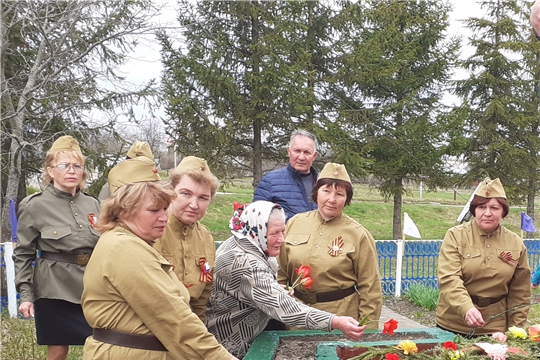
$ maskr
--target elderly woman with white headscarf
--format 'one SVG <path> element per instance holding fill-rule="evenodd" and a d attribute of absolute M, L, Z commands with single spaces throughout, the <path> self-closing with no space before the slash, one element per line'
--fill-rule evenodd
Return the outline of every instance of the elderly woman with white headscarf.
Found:
<path fill-rule="evenodd" d="M 284 241 L 285 225 L 285 214 L 281 206 L 267 201 L 257 201 L 237 208 L 230 222 L 230 228 L 233 235 L 222 244 L 217 253 L 212 292 L 207 309 L 206 325 L 208 329 L 229 352 L 239 358 L 244 357 L 254 339 L 262 332 L 272 317 L 290 326 L 306 328 L 312 330 L 327 330 L 339 329 L 348 337 L 354 340 L 360 339 L 366 326 L 358 326 L 358 321 L 350 317 L 339 316 L 312 308 L 296 301 L 277 281 L 277 263 L 276 258 Z"/>

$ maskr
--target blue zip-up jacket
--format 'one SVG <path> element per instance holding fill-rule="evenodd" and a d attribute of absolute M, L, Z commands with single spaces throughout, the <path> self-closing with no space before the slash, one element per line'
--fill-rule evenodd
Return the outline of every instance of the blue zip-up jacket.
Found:
<path fill-rule="evenodd" d="M 539 265 L 533 275 L 531 283 L 535 285 L 539 285 L 540 283 L 540 265 Z"/>
<path fill-rule="evenodd" d="M 287 216 L 287 220 L 298 213 L 305 212 L 317 209 L 317 204 L 311 200 L 311 194 L 307 194 L 300 175 L 290 164 L 286 167 L 274 170 L 264 175 L 255 190 L 253 201 L 264 200 L 276 203 L 282 206 Z M 313 174 L 314 184 L 315 185 L 318 173 L 312 166 L 310 172 Z"/>

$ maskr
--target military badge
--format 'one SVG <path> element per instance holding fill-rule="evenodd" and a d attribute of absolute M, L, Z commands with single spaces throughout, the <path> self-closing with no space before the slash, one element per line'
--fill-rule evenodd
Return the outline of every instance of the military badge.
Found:
<path fill-rule="evenodd" d="M 338 256 L 342 251 L 342 248 L 344 244 L 344 242 L 341 236 L 339 236 L 331 242 L 333 243 L 327 253 L 334 257 Z"/>
<path fill-rule="evenodd" d="M 93 229 L 97 223 L 97 218 L 95 214 L 91 213 L 92 214 L 88 214 L 88 220 L 90 224 L 90 225 Z"/>
<path fill-rule="evenodd" d="M 200 276 L 199 280 L 202 282 L 211 283 L 213 278 L 212 274 L 211 273 L 211 268 L 210 264 L 205 260 L 207 259 L 203 257 L 199 259 L 200 275 Z"/>

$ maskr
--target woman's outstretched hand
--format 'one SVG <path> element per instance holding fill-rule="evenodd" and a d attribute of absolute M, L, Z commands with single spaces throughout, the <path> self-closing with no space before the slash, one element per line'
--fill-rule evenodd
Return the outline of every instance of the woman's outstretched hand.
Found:
<path fill-rule="evenodd" d="M 346 337 L 354 341 L 359 340 L 363 335 L 366 326 L 359 326 L 359 322 L 355 319 L 351 317 L 345 316 L 335 316 L 332 321 L 332 329 L 337 329 L 344 333 Z"/>
<path fill-rule="evenodd" d="M 479 310 L 475 308 L 471 308 L 466 312 L 465 316 L 465 320 L 468 326 L 472 328 L 482 327 L 486 324 Z"/>

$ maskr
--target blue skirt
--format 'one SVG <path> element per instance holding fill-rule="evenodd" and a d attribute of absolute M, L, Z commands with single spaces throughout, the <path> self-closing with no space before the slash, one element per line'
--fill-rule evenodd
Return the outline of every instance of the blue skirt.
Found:
<path fill-rule="evenodd" d="M 92 329 L 88 324 L 83 314 L 81 305 L 62 300 L 42 298 L 34 302 L 34 309 L 37 343 L 40 345 L 84 345 L 85 339 L 92 334 Z"/>

